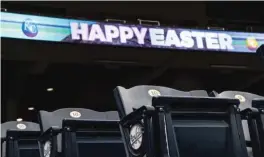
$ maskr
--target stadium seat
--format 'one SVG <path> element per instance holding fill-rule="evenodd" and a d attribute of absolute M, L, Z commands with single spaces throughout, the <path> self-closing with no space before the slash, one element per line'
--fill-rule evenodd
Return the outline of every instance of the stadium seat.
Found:
<path fill-rule="evenodd" d="M 1 124 L 1 140 L 2 152 L 1 152 L 3 157 L 39 157 L 40 155 L 37 138 L 40 136 L 40 131 L 39 124 L 38 124 L 31 122 L 24 122 L 26 121 L 20 122 L 14 121 L 11 121 Z"/>
<path fill-rule="evenodd" d="M 119 156 L 121 157 L 125 156 L 124 144 L 123 144 L 118 123 L 119 121 L 118 113 L 115 111 L 102 112 L 98 112 L 93 110 L 80 108 L 65 108 L 50 112 L 44 111 L 40 111 L 40 123 L 41 129 L 43 133 L 40 139 L 41 143 L 41 151 L 42 157 L 46 157 L 48 153 L 49 157 L 55 157 L 59 156 L 66 157 L 115 157 Z"/>
<path fill-rule="evenodd" d="M 238 126 L 242 127 L 239 115 L 235 107 L 240 103 L 237 99 L 210 98 L 207 94 L 207 96 L 194 95 L 195 92 L 184 92 L 169 88 L 156 86 L 138 86 L 128 89 L 119 86 L 114 91 L 115 96 L 121 118 L 121 131 L 127 147 L 131 156 L 146 156 L 150 157 L 158 155 L 158 156 L 203 157 L 247 157 L 246 144 L 242 145 L 245 140 L 239 136 L 242 131 Z M 141 130 L 137 128 L 142 128 Z"/>
<path fill-rule="evenodd" d="M 260 58 L 264 59 L 264 44 L 263 44 L 260 46 L 259 47 L 256 52 L 259 57 L 260 55 Z"/>
<path fill-rule="evenodd" d="M 257 128 L 259 135 L 259 145 L 261 152 L 260 156 L 264 157 L 264 97 L 259 99 L 255 99 L 252 101 L 252 105 L 253 107 L 258 109 L 258 112 L 255 117 L 256 119 Z"/>
<path fill-rule="evenodd" d="M 263 117 L 263 113 L 262 111 L 264 107 L 263 108 L 264 97 L 254 94 L 245 92 L 235 91 L 225 91 L 219 94 L 217 92 L 213 92 L 214 97 L 227 98 L 234 98 L 239 99 L 240 103 L 239 108 L 241 111 L 243 128 L 245 139 L 247 142 L 249 156 L 259 157 L 263 157 L 264 155 L 264 140 Z"/>

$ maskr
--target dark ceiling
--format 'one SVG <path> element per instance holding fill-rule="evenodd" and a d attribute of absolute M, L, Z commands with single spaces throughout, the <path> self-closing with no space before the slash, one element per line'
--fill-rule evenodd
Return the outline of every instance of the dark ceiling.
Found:
<path fill-rule="evenodd" d="M 208 25 L 216 24 L 220 26 L 230 27 L 230 29 L 238 29 L 243 26 L 243 30 L 247 26 L 260 26 L 264 24 L 263 2 L 184 2 L 186 1 L 178 2 L 157 2 L 140 2 L 134 1 L 127 2 L 123 1 L 107 2 L 79 2 L 68 1 L 62 2 L 63 1 L 51 2 L 18 2 L 8 2 L 4 1 L 2 4 L 2 8 L 6 8 L 10 11 L 33 13 L 43 15 L 49 15 L 67 17 L 81 18 L 93 20 L 104 20 L 108 18 L 127 20 L 128 22 L 137 23 L 137 19 L 156 20 L 160 21 L 162 25 L 172 25 L 188 27 L 204 27 Z"/>
<path fill-rule="evenodd" d="M 36 113 L 28 111 L 26 107 L 33 106 L 38 110 L 42 109 L 49 110 L 53 110 L 64 107 L 84 107 L 99 110 L 116 110 L 112 92 L 115 86 L 120 85 L 124 86 L 128 88 L 140 84 L 149 84 L 167 86 L 181 90 L 204 89 L 208 91 L 239 90 L 246 91 L 262 95 L 264 95 L 264 63 L 258 56 L 242 54 L 231 54 L 212 52 L 195 52 L 148 49 L 126 48 L 120 48 L 104 46 L 83 45 L 75 44 L 62 44 L 47 42 L 41 42 L 7 39 L 2 39 L 2 121 L 13 120 L 19 116 L 26 120 L 36 120 Z M 102 20 L 108 17 L 113 17 L 135 21 L 138 17 L 143 18 L 164 21 L 165 24 L 169 24 L 189 26 L 204 26 L 208 23 L 209 19 L 228 19 L 227 17 L 238 20 L 250 20 L 251 11 L 244 17 L 233 13 L 231 17 L 226 13 L 221 13 L 222 10 L 218 11 L 222 4 L 194 2 L 190 4 L 186 2 L 170 4 L 153 2 L 143 2 L 146 4 L 107 2 L 87 3 L 59 2 L 2 2 L 2 6 L 11 10 L 23 12 L 38 12 L 44 15 L 49 15 L 75 17 L 81 17 Z M 231 13 L 239 10 L 242 3 L 237 5 L 231 5 L 232 7 L 225 6 L 225 11 Z M 51 93 L 46 90 L 51 87 L 55 89 Z M 251 18 L 252 21 L 262 21 L 257 18 Z M 263 17 L 263 12 L 258 12 L 259 17 Z"/>

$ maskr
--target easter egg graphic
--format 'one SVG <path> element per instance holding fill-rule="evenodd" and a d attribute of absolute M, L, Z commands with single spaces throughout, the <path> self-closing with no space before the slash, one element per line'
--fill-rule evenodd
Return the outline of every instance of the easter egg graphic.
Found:
<path fill-rule="evenodd" d="M 258 48 L 258 44 L 257 40 L 253 37 L 248 37 L 246 41 L 247 48 L 250 50 L 256 50 Z"/>

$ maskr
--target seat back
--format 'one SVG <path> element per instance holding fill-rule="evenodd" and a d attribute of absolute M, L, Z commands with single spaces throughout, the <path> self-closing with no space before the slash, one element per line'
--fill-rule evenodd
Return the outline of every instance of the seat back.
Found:
<path fill-rule="evenodd" d="M 166 96 L 170 97 L 171 96 L 208 96 L 206 91 L 201 90 L 186 92 L 166 87 L 159 86 L 139 85 L 141 86 L 136 86 L 129 89 L 124 88 L 119 86 L 114 89 L 114 93 L 116 101 L 118 107 L 119 115 L 122 119 L 121 123 L 121 130 L 128 152 L 132 156 L 141 156 L 146 154 L 148 156 L 157 155 L 157 151 L 159 151 L 160 147 L 163 147 L 161 142 L 156 142 L 158 138 L 162 136 L 158 130 L 156 123 L 158 120 L 156 116 L 152 117 L 145 116 L 146 112 L 141 116 L 137 114 L 138 117 L 142 117 L 141 119 L 135 118 L 135 113 L 142 107 L 148 107 L 152 106 L 152 97 Z M 138 126 L 144 127 L 144 131 L 142 135 L 140 135 L 140 130 Z M 137 136 L 142 138 L 141 142 L 136 142 L 139 140 L 133 140 L 137 138 Z M 127 117 L 131 117 L 129 122 L 125 122 L 123 121 L 130 119 Z M 127 124 L 125 125 L 122 124 L 123 122 Z M 134 120 L 132 119 L 134 115 Z M 164 125 L 163 128 L 164 131 Z"/>
<path fill-rule="evenodd" d="M 155 112 L 152 120 L 149 120 L 153 128 L 146 131 L 146 126 L 144 126 L 143 139 L 146 137 L 145 132 L 151 132 L 154 137 L 154 141 L 151 143 L 159 143 L 159 145 L 151 146 L 153 151 L 159 150 L 155 154 L 163 155 L 197 157 L 198 156 L 204 157 L 211 156 L 220 157 L 224 156 L 235 157 L 245 157 L 246 153 L 246 147 L 243 148 L 241 143 L 240 134 L 237 127 L 237 122 L 239 118 L 236 114 L 236 109 L 234 106 L 239 104 L 238 100 L 234 99 L 221 99 L 211 98 L 206 94 L 199 94 L 202 92 L 187 92 L 176 90 L 171 88 L 156 86 L 138 86 L 128 89 L 121 87 L 117 87 L 114 92 L 118 107 L 119 114 L 122 119 L 121 121 L 136 112 L 135 110 L 143 106 L 155 106 Z M 128 150 L 131 150 L 129 143 L 129 132 L 132 132 L 133 128 L 123 126 L 124 138 L 126 138 L 126 146 Z M 146 147 L 143 141 L 140 148 Z M 138 151 L 132 149 L 132 154 Z M 234 143 L 239 143 L 239 145 L 234 145 Z M 143 148 L 141 152 L 145 153 Z M 149 147 L 150 143 L 146 145 Z"/>
<path fill-rule="evenodd" d="M 252 146 L 248 147 L 248 153 L 252 155 L 252 151 L 251 147 L 258 147 L 256 143 L 255 142 L 251 143 L 251 136 L 253 139 L 253 141 L 255 141 L 254 139 L 258 139 L 258 131 L 255 120 L 253 117 L 248 115 L 249 111 L 250 113 L 254 112 L 258 112 L 258 109 L 252 106 L 253 103 L 252 103 L 254 99 L 263 99 L 264 97 L 261 96 L 256 94 L 246 92 L 238 91 L 225 91 L 221 93 L 213 92 L 214 94 L 213 96 L 221 98 L 232 98 L 239 99 L 240 103 L 239 108 L 242 112 L 244 117 L 242 120 L 243 134 L 244 132 L 245 140 Z M 259 150 L 253 149 L 253 154 L 259 154 L 258 151 Z"/>
<path fill-rule="evenodd" d="M 238 91 L 225 91 L 221 93 L 213 92 L 215 97 L 224 98 L 232 98 L 239 99 L 240 103 L 239 108 L 241 111 L 248 109 L 255 111 L 257 111 L 257 109 L 253 107 L 252 106 L 252 101 L 255 99 L 263 98 L 263 97 L 258 95 L 246 92 Z M 245 119 L 243 120 L 242 121 L 243 129 L 246 141 L 250 141 L 250 135 L 248 127 L 248 123 Z"/>
<path fill-rule="evenodd" d="M 65 144 L 71 142 L 74 134 L 74 138 L 75 142 L 72 142 L 77 145 L 78 153 L 80 157 L 85 156 L 103 156 L 119 156 L 123 153 L 125 155 L 124 147 L 118 125 L 119 118 L 117 111 L 100 112 L 88 109 L 78 108 L 65 108 L 50 112 L 44 111 L 40 111 L 41 129 L 44 131 L 48 130 L 51 127 L 56 127 L 62 130 L 62 134 L 57 135 L 57 144 L 58 152 L 62 152 L 64 155 L 65 151 Z M 70 135 L 69 137 L 65 128 L 71 128 Z M 105 123 L 106 122 L 111 122 L 111 126 Z M 104 130 L 109 131 L 105 134 Z"/>
<path fill-rule="evenodd" d="M 250 109 L 255 110 L 254 106 L 253 108 L 252 105 L 252 100 L 254 99 L 263 98 L 262 96 L 255 94 L 246 92 L 238 91 L 225 91 L 220 93 L 214 92 L 213 93 L 215 94 L 211 95 L 216 97 L 223 98 L 232 98 L 239 99 L 240 103 L 239 107 L 241 111 L 246 109 Z"/>
<path fill-rule="evenodd" d="M 264 98 L 260 98 L 262 99 L 254 99 L 252 102 L 252 106 L 258 109 L 258 111 L 259 111 L 255 117 L 257 128 L 259 135 L 259 147 L 260 151 L 258 156 L 256 154 L 256 157 L 261 157 L 264 156 Z"/>
<path fill-rule="evenodd" d="M 38 157 L 40 153 L 39 152 L 38 143 L 37 139 L 40 135 L 40 131 L 39 124 L 36 123 L 23 121 L 24 122 L 10 121 L 2 124 L 1 125 L 1 139 L 3 140 L 2 145 L 2 153 L 3 157 L 24 157 L 33 156 L 31 155 Z"/>
<path fill-rule="evenodd" d="M 242 147 L 242 143 L 240 137 L 240 133 L 238 129 L 237 124 L 239 118 L 236 114 L 236 109 L 233 105 L 238 105 L 238 100 L 234 99 L 224 99 L 205 97 L 179 97 L 175 98 L 165 97 L 157 97 L 159 98 L 154 98 L 153 102 L 155 106 L 158 105 L 164 110 L 164 118 L 166 119 L 165 123 L 167 132 L 168 140 L 169 142 L 172 138 L 177 141 L 178 152 L 180 156 L 197 157 L 212 157 L 210 156 L 219 157 L 225 156 L 228 157 L 246 157 L 246 147 Z"/>
<path fill-rule="evenodd" d="M 129 89 L 123 88 L 125 87 L 117 86 L 114 90 L 114 94 L 116 101 L 120 117 L 122 118 L 132 112 L 136 109 L 140 108 L 142 106 L 152 106 L 152 97 L 159 96 L 208 96 L 207 92 L 203 90 L 197 90 L 185 92 L 170 88 L 166 87 L 159 86 L 141 85 L 140 86 L 136 86 Z"/>
<path fill-rule="evenodd" d="M 1 126 L 1 138 L 6 138 L 7 136 L 7 132 L 8 130 L 17 131 L 29 132 L 36 131 L 40 131 L 40 129 L 39 124 L 31 122 L 24 121 L 20 122 L 16 121 L 7 121 L 9 122 L 2 123 Z"/>
<path fill-rule="evenodd" d="M 118 113 L 115 111 L 100 112 L 88 109 L 80 108 L 62 108 L 64 109 L 59 109 L 52 112 L 43 111 L 43 110 L 39 112 L 40 124 L 41 131 L 45 131 L 52 127 L 62 128 L 62 121 L 65 119 L 70 119 L 77 120 L 75 119 L 92 120 L 119 120 Z"/>

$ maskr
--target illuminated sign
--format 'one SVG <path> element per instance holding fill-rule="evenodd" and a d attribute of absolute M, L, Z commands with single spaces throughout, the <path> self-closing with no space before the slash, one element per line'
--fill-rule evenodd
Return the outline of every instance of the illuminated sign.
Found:
<path fill-rule="evenodd" d="M 94 44 L 99 44 L 134 47 L 163 48 L 172 49 L 216 51 L 237 52 L 252 53 L 256 53 L 256 49 L 262 44 L 264 44 L 264 33 L 252 33 L 238 32 L 220 31 L 204 30 L 190 29 L 174 28 L 153 26 L 133 25 L 118 24 L 90 21 L 45 17 L 1 12 L 1 37 L 8 38 L 39 40 L 61 42 L 68 42 Z"/>

